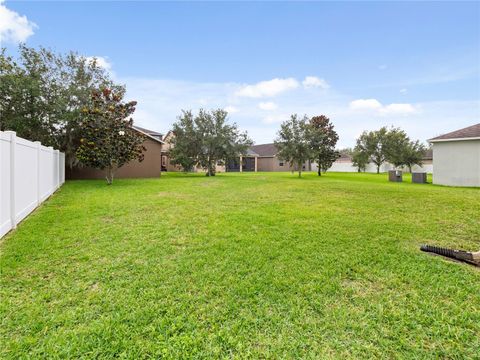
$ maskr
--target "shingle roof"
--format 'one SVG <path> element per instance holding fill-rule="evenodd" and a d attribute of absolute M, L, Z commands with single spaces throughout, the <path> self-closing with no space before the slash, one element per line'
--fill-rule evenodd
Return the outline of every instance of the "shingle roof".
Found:
<path fill-rule="evenodd" d="M 162 137 L 164 135 L 155 131 L 151 130 L 135 125 L 133 125 L 133 127 L 149 135 L 156 137 L 160 137 L 160 140 Z"/>
<path fill-rule="evenodd" d="M 250 147 L 250 151 L 251 150 L 257 154 L 262 157 L 272 157 L 276 155 L 278 151 L 274 144 L 272 143 L 268 143 L 270 144 L 264 144 L 254 145 Z"/>
<path fill-rule="evenodd" d="M 345 151 L 340 151 L 340 155 L 337 160 L 342 161 L 351 161 L 352 159 L 352 158 L 351 154 Z"/>
<path fill-rule="evenodd" d="M 246 155 L 245 153 L 246 156 L 251 156 L 256 157 L 254 156 L 258 156 L 260 155 L 255 152 L 250 148 L 249 147 L 246 151 Z"/>
<path fill-rule="evenodd" d="M 153 140 L 154 140 L 163 144 L 164 142 L 162 139 L 162 134 L 161 134 L 157 132 L 153 131 L 134 125 L 132 125 L 132 128 L 136 130 L 146 136 Z"/>
<path fill-rule="evenodd" d="M 430 139 L 429 141 L 432 142 L 440 141 L 445 140 L 454 140 L 463 139 L 476 138 L 480 138 L 480 123 L 461 129 Z"/>

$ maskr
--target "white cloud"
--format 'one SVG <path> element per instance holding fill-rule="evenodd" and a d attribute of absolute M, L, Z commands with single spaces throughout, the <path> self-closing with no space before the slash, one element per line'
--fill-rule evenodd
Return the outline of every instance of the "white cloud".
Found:
<path fill-rule="evenodd" d="M 257 98 L 266 97 L 273 97 L 283 92 L 297 88 L 299 84 L 297 80 L 293 78 L 276 78 L 271 80 L 259 82 L 253 85 L 247 85 L 243 86 L 236 92 L 236 96 L 241 97 Z"/>
<path fill-rule="evenodd" d="M 305 88 L 311 88 L 316 87 L 324 89 L 328 89 L 330 86 L 325 80 L 314 76 L 306 76 L 302 83 Z"/>
<path fill-rule="evenodd" d="M 269 115 L 263 118 L 262 121 L 263 123 L 268 124 L 275 124 L 280 123 L 290 118 L 290 115 L 286 114 L 275 114 L 273 115 Z"/>
<path fill-rule="evenodd" d="M 350 108 L 354 110 L 374 110 L 379 109 L 383 106 L 382 105 L 378 100 L 374 99 L 357 99 L 359 100 L 355 100 L 350 103 Z"/>
<path fill-rule="evenodd" d="M 276 103 L 272 102 L 262 102 L 258 104 L 258 107 L 259 109 L 268 111 L 275 110 L 279 107 L 278 106 Z"/>
<path fill-rule="evenodd" d="M 394 103 L 386 105 L 382 105 L 378 100 L 374 99 L 359 99 L 350 102 L 349 106 L 351 110 L 358 111 L 369 111 L 379 115 L 408 115 L 417 112 L 417 110 L 412 104 L 404 103 Z"/>
<path fill-rule="evenodd" d="M 223 109 L 226 111 L 230 114 L 236 113 L 240 111 L 239 110 L 237 107 L 233 106 L 229 105 L 231 106 L 227 106 Z"/>
<path fill-rule="evenodd" d="M 400 93 L 405 94 L 409 91 L 405 88 L 401 88 L 403 89 L 400 89 Z"/>
<path fill-rule="evenodd" d="M 108 59 L 107 57 L 97 56 L 89 56 L 91 57 L 86 57 L 87 62 L 92 63 L 93 63 L 94 60 L 96 60 L 96 64 L 100 67 L 105 69 L 106 71 L 111 72 L 112 70 L 112 65 Z"/>
<path fill-rule="evenodd" d="M 380 109 L 380 113 L 384 115 L 396 114 L 401 115 L 406 115 L 411 114 L 416 112 L 417 110 L 413 105 L 406 103 L 395 103 L 384 106 Z"/>
<path fill-rule="evenodd" d="M 32 35 L 34 34 L 34 29 L 38 27 L 36 24 L 28 20 L 26 16 L 22 16 L 15 12 L 9 9 L 3 4 L 5 0 L 0 0 L 0 45 L 4 42 L 14 42 L 12 43 L 24 42 Z"/>

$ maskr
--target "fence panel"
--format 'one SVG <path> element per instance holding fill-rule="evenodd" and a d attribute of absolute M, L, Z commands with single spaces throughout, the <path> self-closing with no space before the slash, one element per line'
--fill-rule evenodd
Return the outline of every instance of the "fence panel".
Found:
<path fill-rule="evenodd" d="M 64 183 L 65 175 L 65 159 L 64 154 L 50 147 L 43 146 L 38 142 L 32 142 L 16 136 L 15 132 L 8 131 L 0 132 L 0 238 L 12 229 L 41 203 L 57 190 Z"/>

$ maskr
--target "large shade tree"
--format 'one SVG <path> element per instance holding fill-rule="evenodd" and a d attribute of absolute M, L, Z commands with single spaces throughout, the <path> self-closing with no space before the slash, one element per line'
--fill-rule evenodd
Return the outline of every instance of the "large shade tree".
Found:
<path fill-rule="evenodd" d="M 183 171 L 188 172 L 193 170 L 198 161 L 197 159 L 200 147 L 200 141 L 195 123 L 195 119 L 191 111 L 182 111 L 182 113 L 172 127 L 172 131 L 173 135 L 170 142 L 172 146 L 169 154 L 171 162 L 182 167 Z"/>
<path fill-rule="evenodd" d="M 112 184 L 115 172 L 119 168 L 130 161 L 136 159 L 142 162 L 144 149 L 143 142 L 145 137 L 132 128 L 133 120 L 131 116 L 135 110 L 136 101 L 127 102 L 123 102 L 121 94 L 116 93 L 110 89 L 105 88 L 101 91 L 93 93 L 91 102 L 89 106 L 83 109 L 85 116 L 81 124 L 83 131 L 79 146 L 76 153 L 82 164 L 94 168 L 105 170 L 107 183 Z"/>
<path fill-rule="evenodd" d="M 102 88 L 114 89 L 116 93 L 124 92 L 124 87 L 114 84 L 108 72 L 100 66 L 97 60 L 84 57 L 74 52 L 63 54 L 56 53 L 48 49 L 41 47 L 37 49 L 20 44 L 17 58 L 9 55 L 5 49 L 0 50 L 0 130 L 14 130 L 20 136 L 33 141 L 41 141 L 44 145 L 53 146 L 65 152 L 67 165 L 71 167 L 77 163 L 76 152 L 82 133 L 82 128 L 81 124 L 85 114 L 81 111 L 90 101 L 92 91 Z"/>
<path fill-rule="evenodd" d="M 406 132 L 399 128 L 389 128 L 383 127 L 378 130 L 367 132 L 363 132 L 357 140 L 353 156 L 353 163 L 360 171 L 365 169 L 367 164 L 371 161 L 376 165 L 378 174 L 381 165 L 387 161 L 392 164 L 397 168 L 408 165 L 410 172 L 413 165 L 417 164 L 421 165 L 424 154 L 426 150 L 425 146 L 418 141 L 411 141 Z"/>
<path fill-rule="evenodd" d="M 299 177 L 301 177 L 303 165 L 313 157 L 313 152 L 309 136 L 310 127 L 308 117 L 299 118 L 297 114 L 293 114 L 289 120 L 283 122 L 275 140 L 275 145 L 278 150 L 277 156 L 280 159 L 288 162 L 291 167 L 298 170 Z"/>
<path fill-rule="evenodd" d="M 407 150 L 409 146 L 410 140 L 406 132 L 398 128 L 391 128 L 387 133 L 386 138 L 387 140 L 384 145 L 383 150 L 385 154 L 385 158 L 388 162 L 392 164 L 397 168 L 405 165 L 406 155 Z"/>
<path fill-rule="evenodd" d="M 387 158 L 386 150 L 388 146 L 389 137 L 388 136 L 388 129 L 385 127 L 383 127 L 378 130 L 374 131 L 364 131 L 357 140 L 355 148 L 357 152 L 362 152 L 364 157 L 368 156 L 369 160 L 375 164 L 377 169 L 377 173 L 379 173 L 381 165 L 386 162 Z"/>
<path fill-rule="evenodd" d="M 409 172 L 412 172 L 412 166 L 417 165 L 422 166 L 424 157 L 427 150 L 426 146 L 417 140 L 415 141 L 410 141 L 404 151 L 404 158 L 403 163 L 409 168 Z"/>
<path fill-rule="evenodd" d="M 214 176 L 216 172 L 216 164 L 224 164 L 227 159 L 233 158 L 245 153 L 247 149 L 252 143 L 246 132 L 241 132 L 235 123 L 231 124 L 228 123 L 228 114 L 224 109 L 219 109 L 208 111 L 201 109 L 195 117 L 191 111 L 184 111 L 173 126 L 172 149 L 170 153 L 171 161 L 175 164 L 181 165 L 187 172 L 196 165 L 206 170 L 206 176 Z"/>
<path fill-rule="evenodd" d="M 316 161 L 318 165 L 318 175 L 321 176 L 322 172 L 326 172 L 340 155 L 340 154 L 335 148 L 339 138 L 337 133 L 334 129 L 334 125 L 331 123 L 329 118 L 324 115 L 320 115 L 311 118 L 309 122 L 309 128 L 307 133 L 312 153 L 312 160 Z"/>
<path fill-rule="evenodd" d="M 367 166 L 370 161 L 370 155 L 365 151 L 361 148 L 355 147 L 351 155 L 352 157 L 352 165 L 356 167 L 358 172 L 366 171 Z"/>

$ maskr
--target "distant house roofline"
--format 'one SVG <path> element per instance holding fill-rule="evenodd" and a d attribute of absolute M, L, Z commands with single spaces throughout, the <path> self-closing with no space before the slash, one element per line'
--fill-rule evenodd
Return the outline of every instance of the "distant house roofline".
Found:
<path fill-rule="evenodd" d="M 250 148 L 251 151 L 259 155 L 257 156 L 259 157 L 274 157 L 278 154 L 278 150 L 274 144 L 275 143 L 268 143 L 264 144 L 252 145 Z"/>
<path fill-rule="evenodd" d="M 157 142 L 164 144 L 164 142 L 165 141 L 161 140 L 162 134 L 140 127 L 136 126 L 137 125 L 132 125 L 132 128 L 138 132 L 142 134 L 148 138 Z M 155 136 L 160 136 L 160 138 L 159 138 Z"/>

